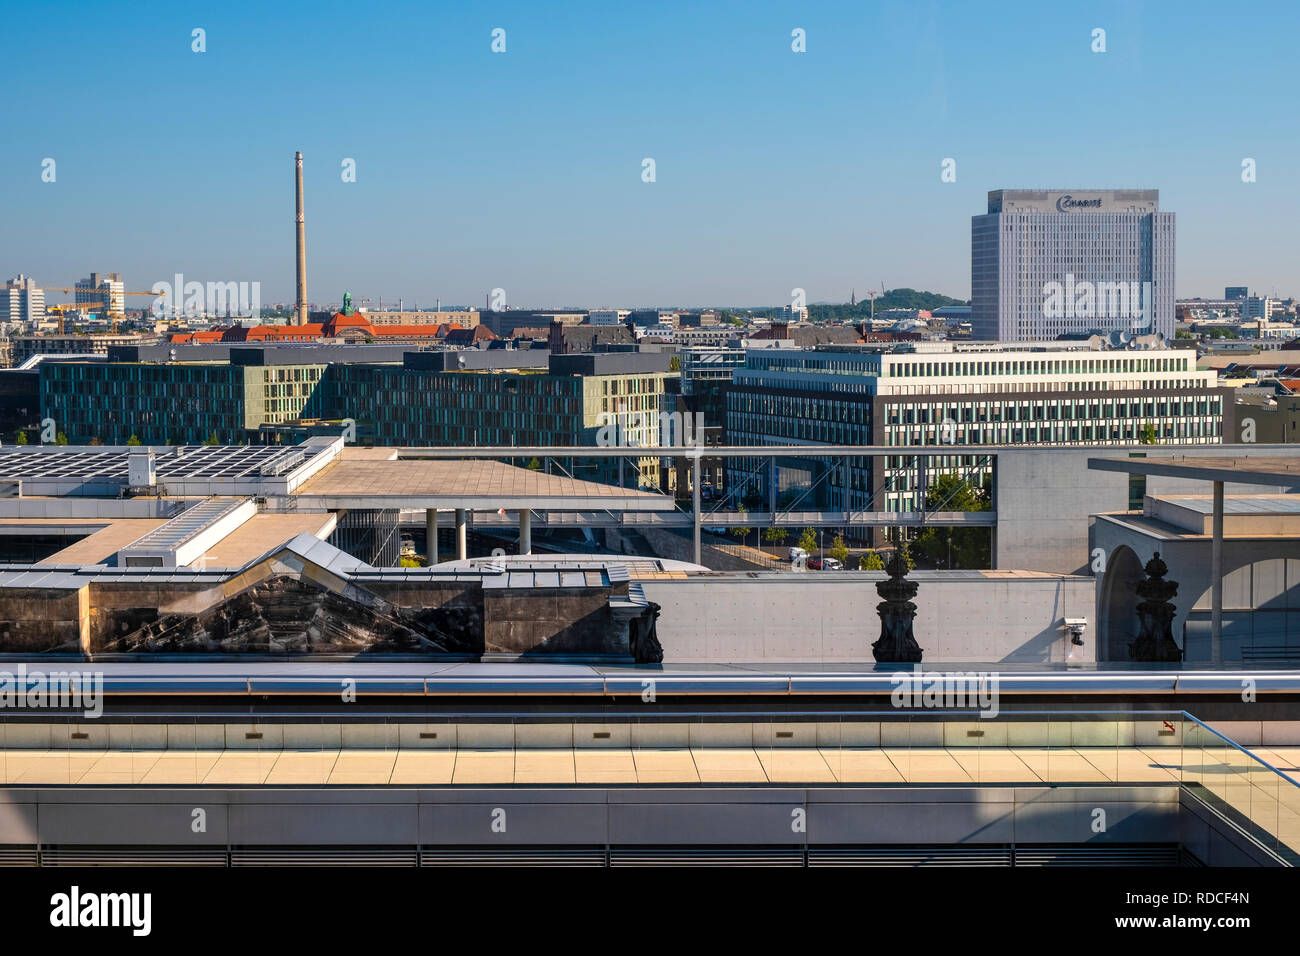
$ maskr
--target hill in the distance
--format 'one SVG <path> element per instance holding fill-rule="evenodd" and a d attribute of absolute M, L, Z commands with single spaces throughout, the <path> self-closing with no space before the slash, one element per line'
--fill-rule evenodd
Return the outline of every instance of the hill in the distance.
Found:
<path fill-rule="evenodd" d="M 936 293 L 905 288 L 889 290 L 876 298 L 874 306 L 876 314 L 892 309 L 921 310 L 931 310 L 947 306 L 968 305 L 966 301 Z M 813 304 L 809 306 L 809 318 L 814 321 L 843 321 L 869 317 L 872 313 L 872 303 L 865 299 L 851 306 L 847 303 L 839 304 Z"/>

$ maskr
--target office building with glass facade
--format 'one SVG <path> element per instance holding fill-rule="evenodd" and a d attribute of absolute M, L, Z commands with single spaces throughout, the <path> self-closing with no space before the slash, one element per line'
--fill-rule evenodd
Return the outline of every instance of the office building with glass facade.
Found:
<path fill-rule="evenodd" d="M 735 371 L 727 399 L 727 444 L 739 445 L 822 444 L 952 448 L 954 453 L 918 461 L 912 455 L 862 457 L 828 474 L 829 465 L 810 457 L 802 481 L 816 487 L 810 501 L 839 510 L 911 511 L 920 509 L 931 477 L 955 469 L 977 476 L 986 471 L 978 455 L 956 450 L 987 445 L 1118 445 L 1151 442 L 1169 445 L 1218 444 L 1232 431 L 1230 390 L 1218 387 L 1214 371 L 1197 371 L 1194 349 L 1105 349 L 1098 341 L 1009 344 L 912 343 L 894 346 L 831 346 L 811 351 L 749 350 L 745 365 Z M 738 461 L 736 479 L 770 494 L 784 490 L 779 476 L 769 475 L 760 461 Z"/>

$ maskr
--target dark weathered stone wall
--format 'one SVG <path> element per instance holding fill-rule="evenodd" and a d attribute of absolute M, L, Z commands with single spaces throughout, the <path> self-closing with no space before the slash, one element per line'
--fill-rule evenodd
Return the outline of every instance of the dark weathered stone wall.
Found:
<path fill-rule="evenodd" d="M 610 597 L 626 597 L 627 586 L 569 588 L 483 589 L 478 580 L 382 581 L 346 582 L 328 574 L 288 571 L 272 562 L 220 583 L 101 582 L 76 591 L 0 590 L 0 653 L 85 652 L 92 654 L 245 654 L 346 656 L 391 653 L 458 657 L 542 655 L 628 656 L 628 622 L 609 608 Z"/>
<path fill-rule="evenodd" d="M 375 652 L 477 655 L 483 651 L 481 604 L 469 598 L 463 585 L 425 591 L 424 602 L 401 606 L 376 594 L 353 589 L 341 594 L 294 575 L 276 574 L 222 600 L 212 589 L 165 593 L 145 588 L 107 585 L 96 588 L 96 605 L 92 616 L 91 649 L 93 653 L 174 653 L 351 654 Z M 152 597 L 154 604 L 140 602 Z"/>
<path fill-rule="evenodd" d="M 53 651 L 75 653 L 80 649 L 82 605 L 82 592 L 68 589 L 38 589 L 17 588 L 0 590 L 0 653 L 39 654 Z"/>
<path fill-rule="evenodd" d="M 609 607 L 609 591 L 602 588 L 565 589 L 529 588 L 520 590 L 494 589 L 484 590 L 484 653 L 501 655 L 550 654 L 580 655 L 584 654 L 629 655 L 626 628 L 615 621 Z"/>

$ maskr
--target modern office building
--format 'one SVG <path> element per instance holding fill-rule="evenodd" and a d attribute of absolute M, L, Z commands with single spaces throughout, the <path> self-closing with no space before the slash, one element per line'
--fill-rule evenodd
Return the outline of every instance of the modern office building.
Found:
<path fill-rule="evenodd" d="M 864 457 L 834 469 L 810 456 L 797 483 L 814 488 L 811 500 L 837 509 L 902 512 L 920 510 L 933 475 L 955 469 L 976 477 L 988 472 L 983 458 L 958 448 L 986 445 L 1112 445 L 1148 441 L 1165 445 L 1215 445 L 1232 432 L 1232 390 L 1218 387 L 1214 371 L 1198 371 L 1194 349 L 1108 349 L 1095 340 L 1001 345 L 985 343 L 912 343 L 890 346 L 826 347 L 815 350 L 749 350 L 743 367 L 736 368 L 727 398 L 727 443 L 733 445 L 815 444 L 897 446 L 953 446 L 951 458 L 931 459 L 927 473 L 909 456 Z M 772 498 L 791 484 L 756 460 L 739 460 L 731 482 L 743 481 Z"/>
<path fill-rule="evenodd" d="M 669 370 L 670 354 L 627 352 L 546 355 L 545 351 L 533 350 L 513 354 L 532 357 L 532 368 L 474 369 L 450 365 L 462 353 L 408 353 L 403 364 L 334 366 L 326 389 L 326 406 L 331 417 L 356 419 L 359 434 L 372 435 L 376 446 L 591 446 L 617 443 L 615 429 L 622 444 L 657 444 L 659 412 L 672 408 L 665 399 L 669 381 L 676 382 L 680 373 Z M 593 459 L 575 476 L 590 480 L 617 481 L 617 463 L 609 459 Z M 657 460 L 645 460 L 640 484 L 658 483 Z"/>
<path fill-rule="evenodd" d="M 1233 286 L 1231 287 L 1225 287 L 1224 299 L 1229 300 L 1239 300 L 1247 298 L 1248 294 L 1248 287 L 1244 286 Z"/>
<path fill-rule="evenodd" d="M 587 311 L 569 310 L 518 309 L 499 310 L 486 309 L 479 312 L 479 322 L 500 337 L 508 337 L 518 328 L 549 328 L 552 324 L 557 322 L 565 326 L 575 326 L 587 321 Z"/>
<path fill-rule="evenodd" d="M 996 190 L 988 193 L 988 213 L 972 217 L 972 338 L 980 340 L 1013 341 L 1048 340 L 1067 334 L 1128 330 L 1140 334 L 1154 332 L 1174 337 L 1175 255 L 1175 214 L 1159 211 L 1158 190 Z"/>
<path fill-rule="evenodd" d="M 698 394 L 711 387 L 730 384 L 735 370 L 745 364 L 746 351 L 742 348 L 728 348 L 709 346 L 688 346 L 678 352 L 682 382 L 682 395 Z"/>
<path fill-rule="evenodd" d="M 94 363 L 70 362 L 44 362 L 40 368 L 42 419 L 52 419 L 71 444 L 125 445 L 133 437 L 147 444 L 201 444 L 215 435 L 222 443 L 243 443 L 263 425 L 320 415 L 318 387 L 327 365 L 245 365 L 220 362 L 170 363 Z"/>
<path fill-rule="evenodd" d="M 715 324 L 701 327 L 678 327 L 673 330 L 672 339 L 675 344 L 685 347 L 703 346 L 708 347 L 723 347 L 744 337 L 745 333 L 744 328 L 729 324 Z"/>
<path fill-rule="evenodd" d="M 1255 320 L 1269 320 L 1276 304 L 1274 300 L 1268 297 L 1248 296 L 1241 301 L 1241 318 L 1243 322 Z"/>
<path fill-rule="evenodd" d="M 617 352 L 588 355 L 551 355 L 545 350 L 476 350 L 405 353 L 387 346 L 334 346 L 228 347 L 227 355 L 208 354 L 222 346 L 198 345 L 192 361 L 185 346 L 170 347 L 164 357 L 157 348 L 116 351 L 107 362 L 51 361 L 40 366 L 41 417 L 53 419 L 72 444 L 124 445 L 133 436 L 148 444 L 201 443 L 215 435 L 224 443 L 261 442 L 279 431 L 292 435 L 303 421 L 351 421 L 358 440 L 378 445 L 479 446 L 592 446 L 601 442 L 601 428 L 617 424 L 624 439 L 639 444 L 656 444 L 659 411 L 672 407 L 663 398 L 680 374 L 669 370 L 671 354 Z M 609 461 L 608 475 L 593 463 L 602 478 L 616 474 L 617 464 Z"/>
<path fill-rule="evenodd" d="M 125 312 L 124 284 L 118 273 L 91 273 L 90 278 L 76 280 L 75 304 L 96 306 L 110 313 L 119 315 Z"/>
<path fill-rule="evenodd" d="M 19 324 L 34 328 L 45 316 L 44 291 L 36 285 L 35 280 L 30 277 L 20 274 L 14 279 L 8 280 L 0 291 L 0 325 Z"/>
<path fill-rule="evenodd" d="M 94 333 L 90 334 L 40 335 L 17 335 L 12 337 L 12 364 L 18 367 L 34 356 L 41 355 L 59 356 L 64 355 L 106 355 L 111 348 L 119 346 L 147 345 L 157 343 L 160 337 L 153 334 L 123 333 Z"/>

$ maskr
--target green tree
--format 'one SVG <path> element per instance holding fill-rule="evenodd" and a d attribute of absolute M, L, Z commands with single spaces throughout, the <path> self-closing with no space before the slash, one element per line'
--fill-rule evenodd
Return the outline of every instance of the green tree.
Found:
<path fill-rule="evenodd" d="M 25 430 L 21 429 L 17 433 L 15 441 L 16 445 L 24 446 L 28 445 L 29 441 Z"/>
<path fill-rule="evenodd" d="M 56 434 L 56 445 L 65 446 L 69 444 L 68 438 L 64 432 L 60 431 Z"/>
<path fill-rule="evenodd" d="M 534 457 L 527 463 L 527 469 L 535 471 L 542 471 L 542 464 L 538 458 Z"/>
<path fill-rule="evenodd" d="M 735 527 L 731 529 L 731 534 L 739 538 L 743 542 L 752 529 L 746 526 L 744 527 Z M 737 514 L 743 520 L 748 514 L 748 510 L 742 502 L 737 507 Z"/>
<path fill-rule="evenodd" d="M 674 355 L 670 358 L 669 371 L 677 372 L 681 370 L 681 365 L 680 356 Z"/>
<path fill-rule="evenodd" d="M 204 445 L 213 446 L 219 445 L 221 443 L 220 438 L 217 432 L 213 431 L 207 439 L 203 443 Z"/>
<path fill-rule="evenodd" d="M 869 551 L 862 555 L 859 561 L 859 570 L 870 571 L 883 571 L 885 567 L 884 561 L 878 553 L 874 551 Z"/>
<path fill-rule="evenodd" d="M 914 550 L 931 564 L 938 567 L 972 569 L 987 569 L 991 563 L 990 535 L 988 528 L 924 528 L 914 541 Z M 991 481 L 987 478 L 982 487 L 976 488 L 970 481 L 955 473 L 947 473 L 939 476 L 928 488 L 926 494 L 926 509 L 932 511 L 972 512 L 990 510 Z"/>
<path fill-rule="evenodd" d="M 141 439 L 137 435 L 133 434 L 127 439 L 126 445 L 134 447 L 143 445 Z"/>
<path fill-rule="evenodd" d="M 763 539 L 770 543 L 779 545 L 784 543 L 788 537 L 788 529 L 781 527 L 770 527 L 763 530 Z"/>
<path fill-rule="evenodd" d="M 1154 445 L 1159 443 L 1155 426 L 1151 423 L 1145 423 L 1139 430 L 1138 440 L 1140 444 L 1149 445 Z"/>
<path fill-rule="evenodd" d="M 849 550 L 846 545 L 842 534 L 836 534 L 833 540 L 832 545 L 828 550 L 829 556 L 843 563 L 848 560 Z"/>
<path fill-rule="evenodd" d="M 805 528 L 800 537 L 798 546 L 811 555 L 817 548 L 817 536 L 814 528 Z"/>

